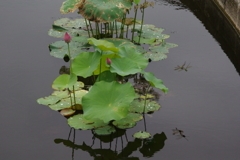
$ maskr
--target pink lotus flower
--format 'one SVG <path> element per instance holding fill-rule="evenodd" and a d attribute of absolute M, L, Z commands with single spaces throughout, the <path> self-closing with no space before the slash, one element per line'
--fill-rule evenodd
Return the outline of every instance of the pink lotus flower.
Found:
<path fill-rule="evenodd" d="M 110 65 L 111 65 L 112 61 L 111 63 L 111 59 L 107 58 L 106 61 L 107 64 Z"/>
<path fill-rule="evenodd" d="M 64 36 L 64 41 L 67 43 L 69 43 L 71 40 L 72 39 L 70 35 L 66 32 Z"/>

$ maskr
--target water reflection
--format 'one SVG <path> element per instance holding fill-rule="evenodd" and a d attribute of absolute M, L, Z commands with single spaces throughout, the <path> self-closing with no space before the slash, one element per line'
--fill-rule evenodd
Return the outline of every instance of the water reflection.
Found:
<path fill-rule="evenodd" d="M 165 143 L 165 141 L 167 138 L 164 132 L 155 134 L 152 138 L 146 139 L 139 139 L 135 138 L 132 142 L 128 140 L 126 130 L 117 130 L 117 132 L 107 136 L 103 136 L 95 135 L 93 132 L 92 144 L 88 145 L 83 141 L 81 145 L 75 143 L 76 130 L 71 128 L 69 132 L 69 134 L 68 139 L 62 139 L 58 138 L 53 141 L 57 144 L 61 144 L 61 142 L 64 146 L 72 148 L 72 159 L 74 159 L 74 155 L 76 150 L 81 150 L 89 153 L 90 156 L 94 158 L 94 160 L 100 160 L 98 159 L 105 160 L 123 160 L 121 159 L 128 160 L 139 160 L 139 157 L 134 157 L 132 156 L 133 152 L 137 152 L 141 153 L 144 157 L 152 157 L 164 147 Z M 100 144 L 100 148 L 95 148 L 96 140 L 97 138 Z M 109 147 L 103 147 L 102 143 L 107 143 Z M 73 129 L 73 134 L 71 134 L 71 133 Z"/>
<path fill-rule="evenodd" d="M 171 5 L 169 6 L 174 6 L 176 10 L 188 10 L 188 7 L 184 4 L 181 2 L 179 1 L 181 0 L 155 0 L 156 4 L 161 5 L 165 5 L 166 6 Z"/>

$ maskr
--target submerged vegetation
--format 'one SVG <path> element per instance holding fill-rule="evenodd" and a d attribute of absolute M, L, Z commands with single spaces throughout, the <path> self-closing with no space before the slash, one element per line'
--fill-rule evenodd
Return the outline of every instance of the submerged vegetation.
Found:
<path fill-rule="evenodd" d="M 72 20 L 65 17 L 55 21 L 48 33 L 51 36 L 64 39 L 53 43 L 49 45 L 50 55 L 62 59 L 66 62 L 69 62 L 69 68 L 65 68 L 57 78 L 53 82 L 52 87 L 55 91 L 50 96 L 37 99 L 38 104 L 47 105 L 53 110 L 58 111 L 68 119 L 68 124 L 72 127 L 76 129 L 86 130 L 91 129 L 96 135 L 108 135 L 115 132 L 116 128 L 125 129 L 134 127 L 137 121 L 144 119 L 145 113 L 150 113 L 159 110 L 160 106 L 157 102 L 158 96 L 153 88 L 161 89 L 166 94 L 169 89 L 163 84 L 162 80 L 158 79 L 153 73 L 144 71 L 149 62 L 166 59 L 170 48 L 178 46 L 172 43 L 168 43 L 164 40 L 170 37 L 162 33 L 164 30 L 148 24 L 143 24 L 144 18 L 144 10 L 148 7 L 153 7 L 155 3 L 145 1 L 141 4 L 141 0 L 67 0 L 61 5 L 60 12 L 63 14 L 76 11 L 84 18 Z M 133 136 L 139 138 L 148 138 L 152 135 L 146 132 L 146 126 L 144 131 L 140 131 Z M 134 18 L 127 17 L 133 7 Z M 142 14 L 142 20 L 136 20 L 137 14 Z M 133 83 L 128 82 L 130 79 Z"/>

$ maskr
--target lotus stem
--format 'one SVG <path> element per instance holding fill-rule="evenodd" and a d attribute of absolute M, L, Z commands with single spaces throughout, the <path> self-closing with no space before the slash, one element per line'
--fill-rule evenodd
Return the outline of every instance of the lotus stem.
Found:
<path fill-rule="evenodd" d="M 116 38 L 118 38 L 118 30 L 117 25 L 117 21 L 115 19 L 115 24 L 116 34 Z"/>
<path fill-rule="evenodd" d="M 105 29 L 105 37 L 106 39 L 107 31 L 107 25 L 108 24 L 104 23 Z"/>
<path fill-rule="evenodd" d="M 133 41 L 135 29 L 136 19 L 138 8 L 138 3 L 136 6 L 134 18 L 134 22 L 132 32 L 132 43 Z"/>
<path fill-rule="evenodd" d="M 96 34 L 97 38 L 102 38 L 100 36 L 100 32 L 99 25 L 96 21 L 95 26 L 96 24 Z"/>
<path fill-rule="evenodd" d="M 122 22 L 121 29 L 120 38 L 123 38 L 124 26 L 126 17 L 126 13 L 123 17 Z"/>
<path fill-rule="evenodd" d="M 93 28 L 92 30 L 91 22 L 89 20 L 89 24 L 92 34 L 93 38 L 94 37 Z"/>
<path fill-rule="evenodd" d="M 142 21 L 141 25 L 140 34 L 139 38 L 138 43 L 140 43 L 141 33 L 142 35 L 142 29 L 144 17 L 144 12 L 145 8 L 143 6 L 142 17 Z M 146 0 L 145 1 L 146 3 Z"/>
<path fill-rule="evenodd" d="M 127 25 L 126 38 L 128 38 L 128 33 L 129 25 Z"/>
<path fill-rule="evenodd" d="M 90 34 L 87 22 L 86 18 L 85 17 L 85 21 L 88 33 L 89 38 L 90 38 Z"/>

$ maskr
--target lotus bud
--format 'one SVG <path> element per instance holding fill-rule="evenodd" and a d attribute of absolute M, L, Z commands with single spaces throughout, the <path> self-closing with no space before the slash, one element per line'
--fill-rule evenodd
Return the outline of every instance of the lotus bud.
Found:
<path fill-rule="evenodd" d="M 110 65 L 111 65 L 112 61 L 111 63 L 111 59 L 107 58 L 106 61 L 107 64 Z"/>
<path fill-rule="evenodd" d="M 70 35 L 66 32 L 64 36 L 64 41 L 67 43 L 69 43 L 71 40 L 72 39 Z"/>

